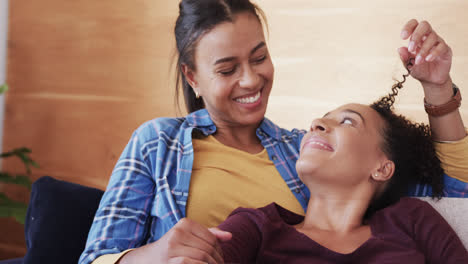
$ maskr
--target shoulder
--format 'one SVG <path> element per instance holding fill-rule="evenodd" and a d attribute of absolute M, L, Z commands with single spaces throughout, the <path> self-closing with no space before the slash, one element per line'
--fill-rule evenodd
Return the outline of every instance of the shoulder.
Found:
<path fill-rule="evenodd" d="M 134 134 L 147 137 L 166 137 L 170 138 L 181 137 L 183 136 L 185 131 L 194 129 L 198 129 L 205 133 L 214 131 L 216 129 L 214 124 L 206 109 L 202 109 L 191 113 L 184 117 L 173 118 L 167 117 L 162 117 L 151 120 L 144 123 L 136 130 Z"/>
<path fill-rule="evenodd" d="M 142 124 L 136 129 L 134 131 L 130 140 L 138 144 L 143 144 L 160 140 L 171 140 L 176 138 L 180 138 L 184 131 L 189 127 L 186 123 L 187 123 L 185 118 L 176 118 L 160 117 L 162 118 L 157 118 L 147 121 Z"/>
<path fill-rule="evenodd" d="M 171 134 L 181 129 L 185 121 L 185 118 L 174 118 L 162 117 L 147 121 L 142 124 L 135 130 L 134 134 L 142 136 L 158 136 L 162 132 Z"/>
<path fill-rule="evenodd" d="M 302 129 L 297 129 L 295 128 L 291 130 L 286 129 L 279 126 L 267 118 L 265 117 L 261 125 L 260 124 L 260 129 L 271 137 L 276 139 L 279 140 L 285 141 L 293 139 L 297 139 L 301 140 L 304 135 L 306 131 Z"/>
<path fill-rule="evenodd" d="M 418 217 L 423 214 L 437 213 L 437 211 L 428 203 L 417 198 L 407 197 L 403 197 L 396 203 L 377 212 L 376 211 L 376 215 L 391 215 L 392 219 L 396 219 L 401 218 L 406 220 L 409 218 L 413 219 Z"/>
<path fill-rule="evenodd" d="M 145 122 L 138 127 L 133 133 L 126 147 L 126 151 L 130 153 L 134 153 L 134 149 L 135 147 L 144 153 L 154 152 L 152 150 L 159 149 L 155 146 L 161 146 L 161 143 L 165 143 L 165 145 L 173 145 L 180 141 L 183 137 L 184 133 L 183 133 L 186 127 L 184 118 L 157 118 Z"/>
<path fill-rule="evenodd" d="M 439 222 L 442 217 L 440 215 L 429 203 L 415 198 L 405 197 L 400 199 L 397 203 L 376 212 L 370 220 L 375 229 L 380 229 L 381 231 L 389 229 L 402 231 L 409 235 L 414 233 L 417 228 L 428 224 L 432 222 Z"/>
<path fill-rule="evenodd" d="M 390 210 L 399 212 L 414 213 L 419 213 L 429 211 L 435 211 L 435 210 L 428 202 L 421 200 L 417 198 L 407 197 L 403 197 L 395 204 L 391 206 L 390 205 Z"/>

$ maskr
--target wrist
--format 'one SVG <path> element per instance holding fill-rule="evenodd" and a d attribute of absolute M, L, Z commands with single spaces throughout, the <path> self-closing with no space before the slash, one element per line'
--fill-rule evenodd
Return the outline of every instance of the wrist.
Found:
<path fill-rule="evenodd" d="M 425 102 L 432 105 L 441 105 L 447 102 L 452 98 L 454 94 L 453 89 L 453 84 L 451 78 L 449 78 L 446 82 L 442 84 L 426 83 L 422 83 L 423 88 L 424 92 Z"/>
<path fill-rule="evenodd" d="M 437 105 L 435 105 L 428 103 L 426 99 L 424 99 L 424 104 L 425 110 L 428 114 L 429 116 L 436 117 L 444 116 L 451 113 L 455 111 L 460 107 L 462 98 L 460 92 L 458 88 L 455 84 L 452 83 L 452 87 L 453 93 L 452 97 L 445 103 Z"/>

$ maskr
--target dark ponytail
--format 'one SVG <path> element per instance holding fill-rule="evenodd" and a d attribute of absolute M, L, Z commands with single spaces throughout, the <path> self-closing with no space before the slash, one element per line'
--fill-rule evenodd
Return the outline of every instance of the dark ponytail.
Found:
<path fill-rule="evenodd" d="M 197 99 L 192 87 L 188 83 L 182 71 L 182 65 L 187 65 L 191 70 L 196 70 L 194 58 L 195 51 L 198 41 L 202 35 L 208 32 L 216 26 L 224 22 L 233 22 L 235 15 L 244 12 L 248 12 L 253 14 L 258 18 L 259 22 L 266 21 L 265 16 L 262 10 L 248 0 L 182 0 L 179 5 L 179 14 L 175 26 L 175 35 L 177 51 L 176 78 L 176 90 L 175 97 L 176 103 L 178 106 L 180 89 L 182 89 L 186 106 L 186 110 L 190 113 L 196 111 L 205 107 L 202 98 Z"/>

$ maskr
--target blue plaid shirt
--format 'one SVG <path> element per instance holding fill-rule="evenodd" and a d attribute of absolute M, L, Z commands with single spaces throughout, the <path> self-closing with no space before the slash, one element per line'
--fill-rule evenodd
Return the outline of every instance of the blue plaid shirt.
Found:
<path fill-rule="evenodd" d="M 119 253 L 127 249 L 134 248 L 156 241 L 185 216 L 192 166 L 194 158 L 192 142 L 192 131 L 196 129 L 205 135 L 215 134 L 216 128 L 207 111 L 203 109 L 190 114 L 184 118 L 159 118 L 145 123 L 135 131 L 123 152 L 113 171 L 106 191 L 103 196 L 90 231 L 85 249 L 81 256 L 79 263 L 84 264 L 90 263 L 101 255 Z M 269 120 L 265 118 L 256 132 L 272 161 L 292 192 L 305 210 L 309 196 L 309 190 L 300 180 L 295 170 L 295 164 L 299 155 L 299 148 L 302 138 L 306 131 L 295 129 L 291 131 L 280 128 Z M 450 191 L 446 192 L 447 196 L 459 196 L 463 191 L 466 196 L 468 192 L 468 184 L 446 177 L 453 185 Z M 417 186 L 410 195 L 425 196 L 432 194 L 429 186 Z"/>

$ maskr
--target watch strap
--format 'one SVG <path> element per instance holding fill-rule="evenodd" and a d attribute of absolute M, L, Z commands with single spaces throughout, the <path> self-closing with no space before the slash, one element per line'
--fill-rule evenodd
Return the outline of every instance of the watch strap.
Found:
<path fill-rule="evenodd" d="M 458 88 L 454 83 L 453 85 L 453 90 L 454 94 L 450 100 L 446 103 L 441 105 L 432 105 L 426 102 L 425 98 L 424 100 L 424 104 L 425 110 L 430 116 L 437 117 L 445 115 L 454 111 L 460 107 L 461 103 L 461 96 L 460 92 Z"/>

